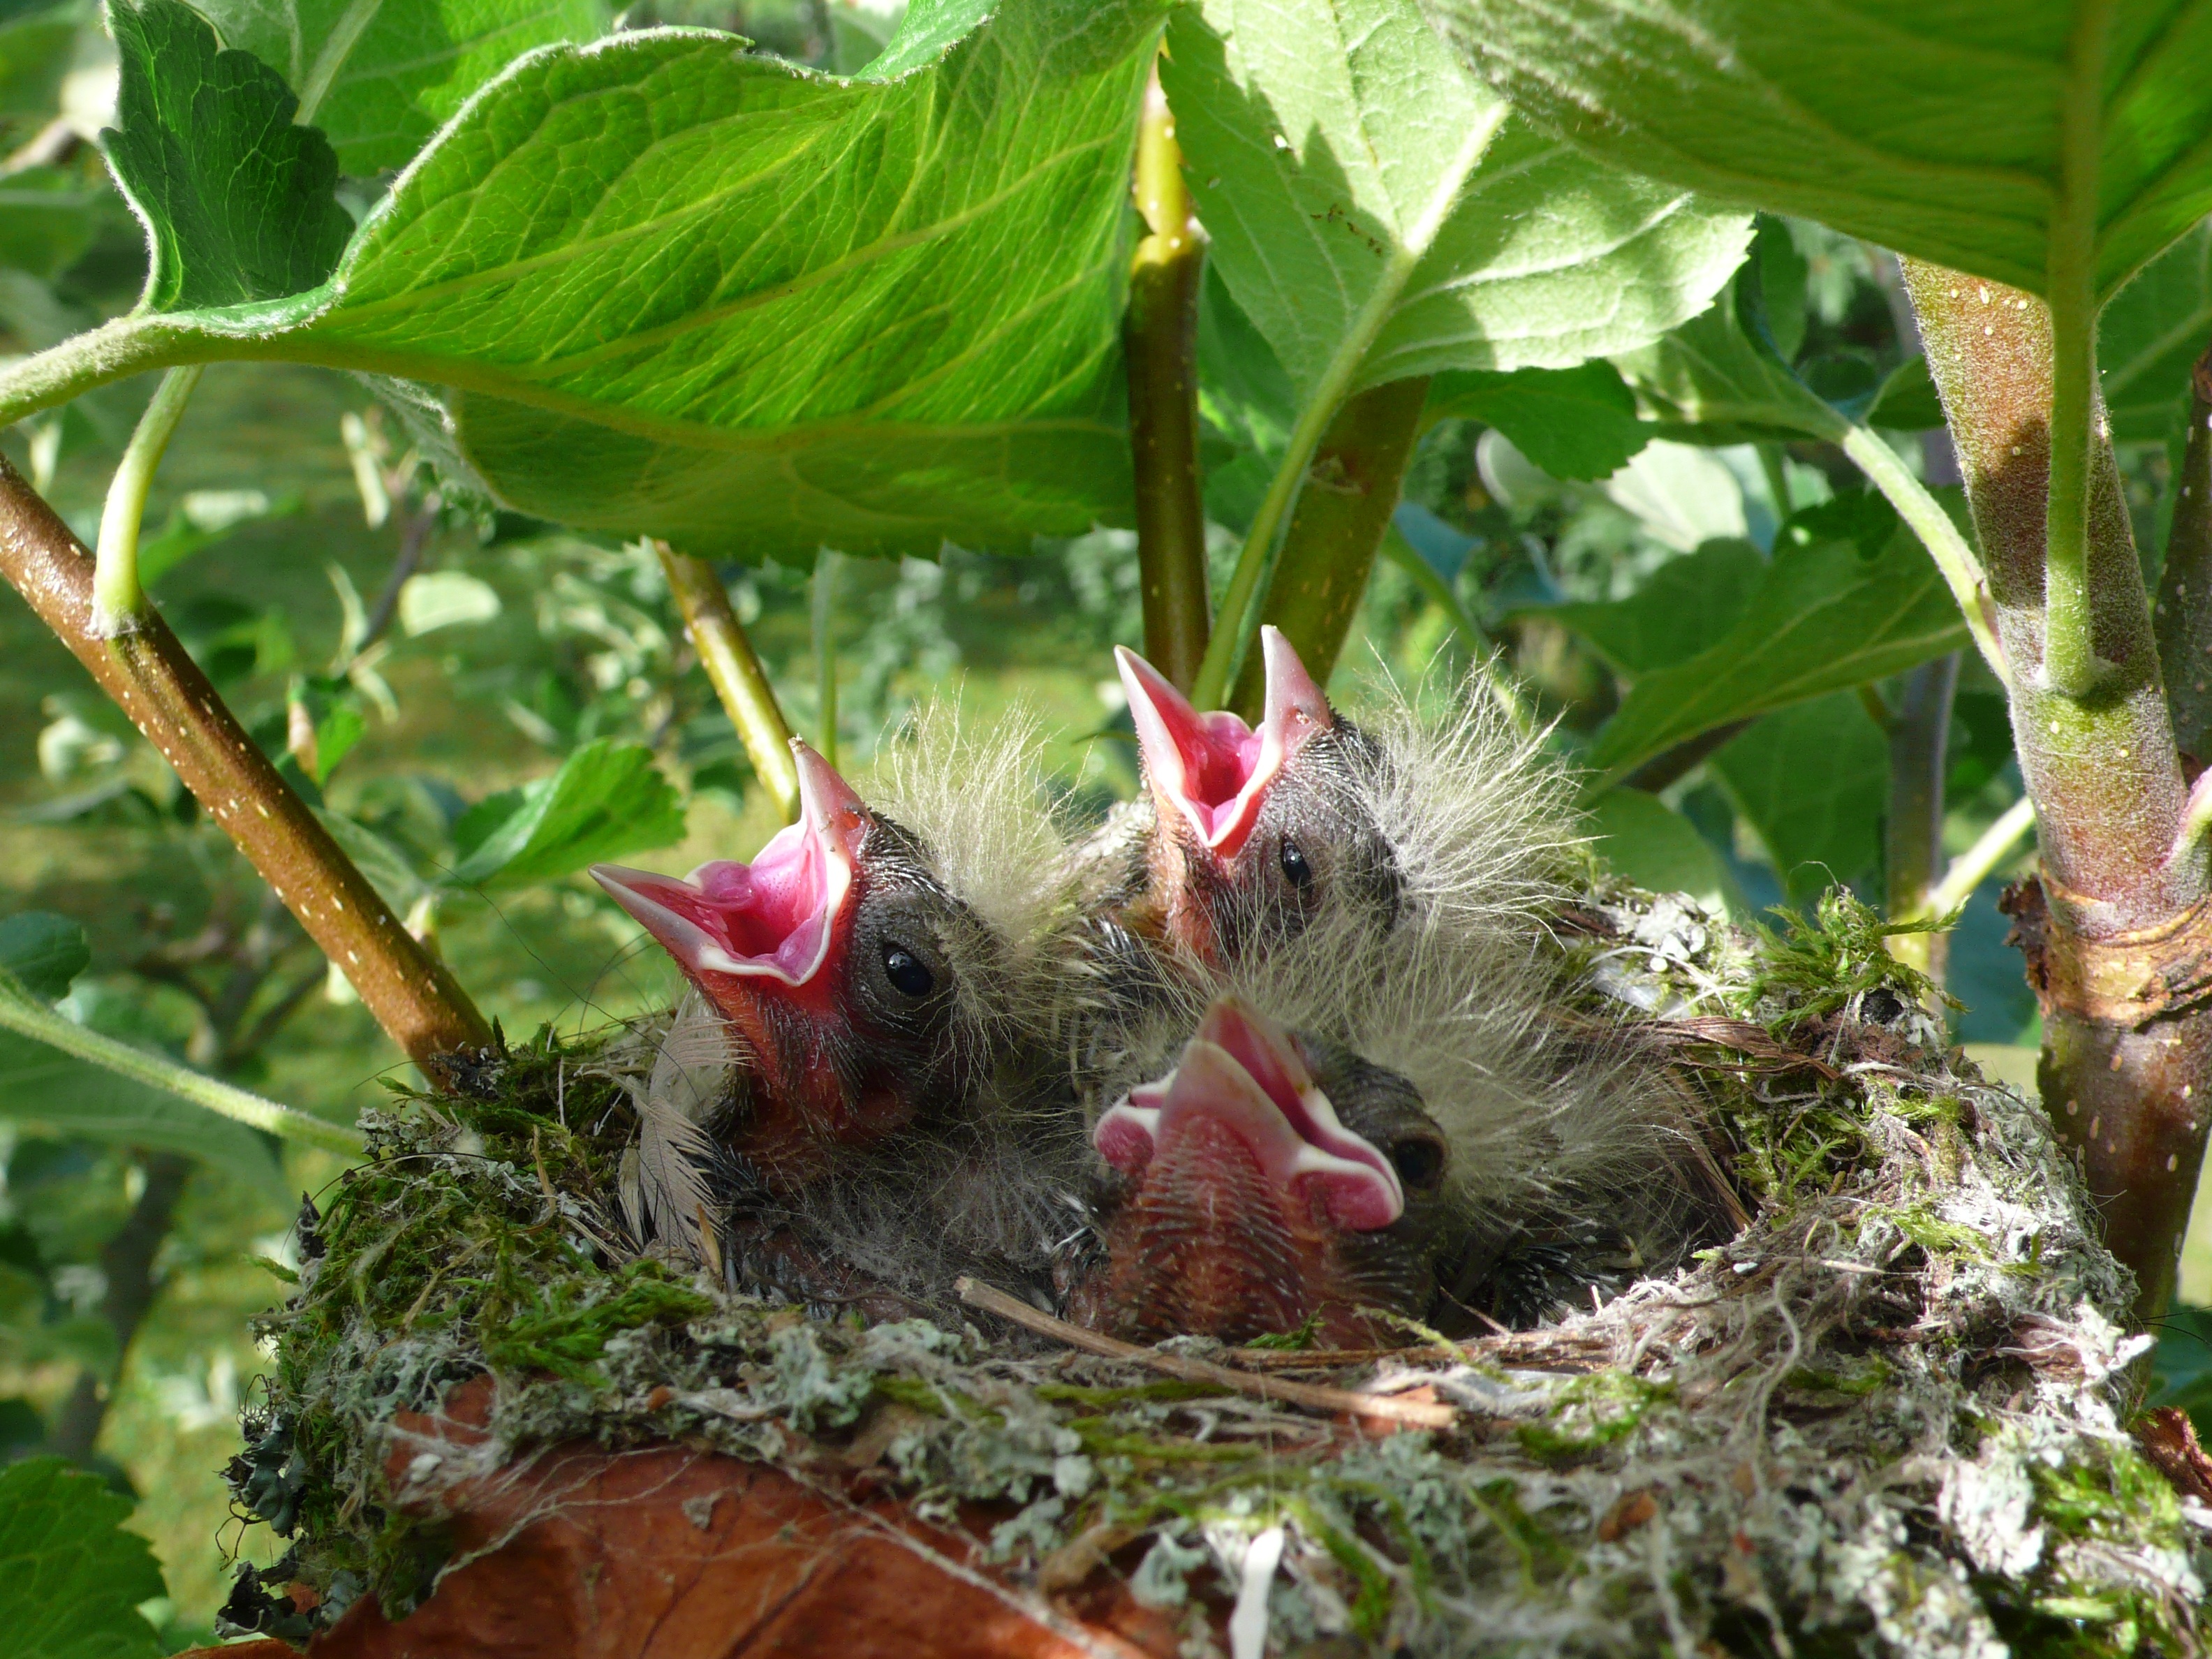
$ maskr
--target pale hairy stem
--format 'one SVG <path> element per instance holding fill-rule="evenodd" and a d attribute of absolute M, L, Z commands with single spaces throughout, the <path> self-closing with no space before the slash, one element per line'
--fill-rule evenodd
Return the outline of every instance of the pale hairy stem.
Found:
<path fill-rule="evenodd" d="M 2178 745 L 2184 757 L 2201 769 L 2212 760 L 2212 349 L 2195 364 L 2191 377 L 2191 400 L 2183 459 L 2173 483 L 2173 501 L 2154 620 L 2166 696 Z"/>
<path fill-rule="evenodd" d="M 2052 521 L 2067 495 L 2052 483 L 2055 441 L 2068 434 L 2058 359 L 2087 349 L 2085 330 L 2055 319 L 2041 300 L 1997 284 L 1909 260 L 1903 266 L 1974 514 L 2001 641 L 2014 672 L 2010 704 L 2014 746 L 2039 827 L 2040 877 L 2006 895 L 2045 1025 L 2039 1087 L 2061 1144 L 2076 1159 L 2105 1219 L 2107 1244 L 2138 1279 L 2137 1316 L 2154 1316 L 2168 1297 L 2203 1153 L 2212 1084 L 2212 1016 L 2185 994 L 2212 963 L 2212 923 L 2202 842 L 2183 837 L 2185 788 L 2117 465 L 2083 397 L 2085 468 L 2078 617 L 2051 592 L 2068 580 L 2050 546 L 2069 532 Z M 2081 638 L 2068 643 L 2046 630 L 2078 625 Z"/>
<path fill-rule="evenodd" d="M 167 370 L 134 431 L 109 486 L 99 530 L 93 600 L 93 628 L 103 638 L 133 629 L 146 604 L 137 570 L 137 548 L 143 513 L 154 476 L 204 369 L 194 364 Z"/>
<path fill-rule="evenodd" d="M 1218 612 L 1191 700 L 1202 709 L 1218 706 L 1249 638 L 1255 634 L 1277 542 L 1307 481 L 1308 468 L 1339 406 L 1352 388 L 1366 356 L 1507 112 L 1499 104 L 1468 129 L 1458 154 L 1437 179 L 1423 213 L 1385 258 L 1377 279 L 1302 405 L 1283 456 L 1248 533 Z"/>
<path fill-rule="evenodd" d="M 228 1118 L 286 1139 L 343 1153 L 360 1153 L 365 1144 L 360 1131 L 306 1114 L 198 1072 L 161 1054 L 138 1048 L 88 1029 L 5 989 L 0 989 L 0 1025 L 114 1073 L 174 1096 Z"/>
<path fill-rule="evenodd" d="M 1202 665 L 1211 631 L 1206 529 L 1200 466 L 1196 359 L 1197 313 L 1206 256 L 1205 235 L 1191 209 L 1170 112 L 1155 71 L 1140 118 L 1134 180 L 1134 200 L 1148 230 L 1134 253 L 1123 326 L 1146 656 L 1178 690 L 1190 690 Z"/>
<path fill-rule="evenodd" d="M 1853 425 L 1838 439 L 1839 446 L 1898 512 L 1923 543 L 1943 577 L 1978 651 L 2002 684 L 2011 684 L 2011 672 L 1995 627 L 1992 605 L 1979 560 L 1948 513 L 1886 441 L 1867 427 Z"/>
<path fill-rule="evenodd" d="M 705 561 L 675 552 L 665 542 L 655 542 L 655 547 L 694 647 L 762 782 L 775 801 L 786 822 L 796 822 L 799 808 L 797 770 L 790 746 L 792 733 L 767 676 L 732 609 L 722 583 Z"/>
<path fill-rule="evenodd" d="M 0 456 L 0 570 L 152 744 L 350 983 L 381 1026 L 434 1082 L 442 1082 L 441 1056 L 490 1042 L 491 1029 L 441 962 L 422 946 L 246 732 L 156 611 L 147 610 L 135 631 L 109 641 L 92 632 L 94 559 L 54 513 Z"/>

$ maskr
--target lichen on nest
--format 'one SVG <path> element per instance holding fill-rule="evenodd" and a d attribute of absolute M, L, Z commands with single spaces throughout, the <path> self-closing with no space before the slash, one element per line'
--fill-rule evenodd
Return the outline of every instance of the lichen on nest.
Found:
<path fill-rule="evenodd" d="M 1336 1650 L 1437 1653 L 1857 1652 L 2193 1651 L 2212 1512 L 2178 1498 L 2129 1438 L 2129 1279 L 2098 1243 L 2081 1184 L 2034 1107 L 1976 1075 L 1920 1009 L 1925 986 L 1885 951 L 1880 922 L 1842 893 L 1779 934 L 1748 939 L 1680 900 L 1616 890 L 1595 896 L 1579 933 L 1594 983 L 1643 1009 L 1725 1129 L 1752 1220 L 1685 1268 L 1536 1329 L 1367 1356 L 1195 1352 L 1346 1389 L 1427 1395 L 1459 1408 L 1450 1429 L 1390 1433 L 992 1329 L 860 1321 L 765 1303 L 632 1247 L 615 1190 L 634 1119 L 620 1077 L 652 1044 L 623 1028 L 580 1042 L 543 1035 L 477 1067 L 460 1098 L 410 1097 L 364 1119 L 372 1152 L 303 1221 L 300 1284 L 263 1327 L 275 1355 L 230 1474 L 241 1503 L 294 1543 L 277 1569 L 242 1572 L 233 1623 L 301 1636 L 372 1588 L 395 1616 L 433 1588 L 447 1546 L 403 1485 L 448 1476 L 386 1468 L 395 1419 L 487 1372 L 496 1381 L 484 1468 L 570 1439 L 618 1449 L 672 1440 L 796 1468 L 867 1466 L 929 1518 L 971 1529 L 1011 1583 L 1044 1595 L 1100 1570 L 1183 1621 L 1186 1652 L 1220 1650 L 1219 1615 L 1259 1538 L 1282 1551 L 1266 1603 L 1275 1651 L 1329 1636 Z M 263 1587 L 297 1580 L 320 1599 L 311 1615 Z"/>

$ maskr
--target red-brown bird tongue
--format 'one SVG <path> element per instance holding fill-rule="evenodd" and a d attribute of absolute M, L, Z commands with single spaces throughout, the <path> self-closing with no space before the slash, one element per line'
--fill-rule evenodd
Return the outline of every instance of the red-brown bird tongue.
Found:
<path fill-rule="evenodd" d="M 1266 690 L 1265 713 L 1256 731 L 1232 712 L 1200 713 L 1159 672 L 1127 647 L 1116 647 L 1117 664 L 1146 762 L 1146 773 L 1161 811 L 1178 813 L 1188 821 L 1201 842 L 1224 860 L 1234 858 L 1249 838 L 1267 793 L 1286 761 L 1311 737 L 1335 725 L 1325 697 L 1279 630 L 1268 626 L 1261 629 Z"/>
<path fill-rule="evenodd" d="M 750 863 L 721 860 L 702 865 L 684 879 L 604 864 L 592 866 L 592 878 L 665 947 L 690 975 L 713 988 L 712 978 L 730 977 L 796 988 L 815 982 L 845 931 L 860 843 L 871 820 L 866 806 L 832 768 L 805 744 L 795 741 L 801 808 L 800 821 L 778 832 Z"/>
<path fill-rule="evenodd" d="M 1173 1073 L 1159 1082 L 1139 1087 L 1103 1116 L 1094 1131 L 1094 1145 L 1109 1163 L 1127 1175 L 1142 1175 L 1158 1159 L 1182 1165 L 1238 1157 L 1255 1166 L 1278 1205 L 1316 1189 L 1331 1221 L 1348 1231 L 1370 1231 L 1389 1226 L 1404 1212 L 1403 1189 L 1388 1158 L 1370 1142 L 1343 1126 L 1325 1094 L 1317 1087 L 1285 1031 L 1236 998 L 1224 998 L 1213 1004 Z M 1231 1187 L 1249 1188 L 1240 1174 Z"/>

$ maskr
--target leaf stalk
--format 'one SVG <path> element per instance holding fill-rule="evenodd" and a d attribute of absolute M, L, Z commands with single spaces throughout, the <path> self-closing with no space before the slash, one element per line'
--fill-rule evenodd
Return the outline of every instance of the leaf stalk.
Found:
<path fill-rule="evenodd" d="M 147 603 L 139 580 L 137 555 L 141 524 L 154 475 L 204 370 L 198 364 L 167 369 L 140 420 L 112 479 L 100 525 L 93 590 L 92 628 L 98 637 L 110 638 L 135 629 Z"/>
<path fill-rule="evenodd" d="M 1133 185 L 1136 204 L 1148 228 L 1133 256 L 1124 332 L 1146 656 L 1179 689 L 1188 692 L 1196 681 L 1208 644 L 1210 617 L 1206 526 L 1198 453 L 1199 424 L 1196 363 L 1197 316 L 1206 249 L 1204 233 L 1191 209 L 1172 117 L 1155 68 L 1139 123 Z"/>
<path fill-rule="evenodd" d="M 797 771 L 790 747 L 792 734 L 768 677 L 732 610 L 722 583 L 705 561 L 674 551 L 665 541 L 653 543 L 695 648 L 722 705 L 735 726 L 756 773 L 775 801 L 787 823 L 796 821 L 799 810 Z"/>
<path fill-rule="evenodd" d="M 289 1139 L 343 1153 L 361 1153 L 366 1144 L 359 1130 L 311 1115 L 196 1071 L 176 1061 L 86 1028 L 51 1010 L 41 1007 L 12 989 L 0 989 L 0 1025 L 120 1076 L 174 1096 L 228 1118 Z"/>

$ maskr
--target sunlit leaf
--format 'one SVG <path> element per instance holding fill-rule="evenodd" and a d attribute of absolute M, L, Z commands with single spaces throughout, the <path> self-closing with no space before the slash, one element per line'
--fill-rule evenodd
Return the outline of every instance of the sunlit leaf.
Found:
<path fill-rule="evenodd" d="M 480 579 L 459 570 L 419 574 L 409 578 L 400 591 L 398 610 L 402 629 L 411 638 L 450 626 L 478 623 L 496 618 L 502 606 L 496 590 Z"/>
<path fill-rule="evenodd" d="M 200 9 L 216 26 L 227 45 L 251 52 L 280 73 L 301 100 L 308 118 L 330 137 L 345 172 L 365 175 L 402 165 L 483 84 L 523 52 L 553 41 L 587 41 L 605 32 L 609 14 L 599 0 L 200 0 Z"/>
<path fill-rule="evenodd" d="M 2178 0 L 2024 0 L 2003 6 L 1870 0 L 1841 7 L 1825 0 L 1424 0 L 1463 52 L 1528 114 L 1612 164 L 1720 197 L 1816 220 L 1885 246 L 2041 293 L 2055 265 L 2085 257 L 2100 298 L 2212 209 L 2212 4 Z M 2086 151 L 2094 165 L 2069 168 L 2063 158 Z M 2095 52 L 2094 65 L 2076 69 L 2075 52 Z"/>
<path fill-rule="evenodd" d="M 152 1626 L 136 1611 L 140 1603 L 165 1595 L 165 1585 L 147 1540 L 124 1528 L 134 1506 L 109 1489 L 105 1480 L 58 1457 L 36 1457 L 0 1469 L 0 1628 L 6 1629 L 9 1652 L 23 1659 L 149 1659 L 164 1650 Z"/>
<path fill-rule="evenodd" d="M 1269 341 L 1304 399 L 1391 275 L 1393 257 L 1419 256 L 1349 389 L 1455 368 L 1561 368 L 1638 345 L 1701 309 L 1742 256 L 1747 221 L 1626 173 L 1606 171 L 1512 118 L 1480 149 L 1497 109 L 1493 97 L 1462 71 L 1410 0 L 1211 0 L 1176 13 L 1161 70 L 1213 258 L 1239 303 Z"/>
<path fill-rule="evenodd" d="M 318 286 L 330 274 L 353 230 L 352 222 L 334 198 L 337 158 L 319 131 L 293 122 L 298 103 L 276 73 L 247 52 L 220 49 L 213 29 L 181 0 L 113 0 L 109 14 L 120 58 L 117 127 L 104 135 L 111 167 L 147 229 L 152 258 L 143 305 L 156 311 L 222 307 L 295 295 Z"/>
<path fill-rule="evenodd" d="M 673 843 L 684 835 L 684 818 L 679 798 L 654 766 L 649 749 L 599 740 L 577 750 L 554 775 L 482 801 L 455 825 L 454 834 L 463 857 L 450 879 L 459 885 L 514 885 L 562 877 L 598 860 Z"/>

